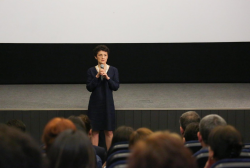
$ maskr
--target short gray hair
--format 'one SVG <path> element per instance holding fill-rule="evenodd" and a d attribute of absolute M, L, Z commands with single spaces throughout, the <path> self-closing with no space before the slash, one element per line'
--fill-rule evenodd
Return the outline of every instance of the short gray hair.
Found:
<path fill-rule="evenodd" d="M 199 125 L 199 131 L 205 144 L 209 143 L 208 142 L 208 137 L 210 133 L 216 126 L 223 125 L 227 125 L 226 121 L 220 116 L 216 114 L 212 114 L 208 115 L 202 118 Z"/>

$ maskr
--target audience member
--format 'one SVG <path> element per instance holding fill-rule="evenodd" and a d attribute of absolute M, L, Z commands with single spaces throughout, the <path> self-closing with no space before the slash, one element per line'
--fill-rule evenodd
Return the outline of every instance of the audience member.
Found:
<path fill-rule="evenodd" d="M 199 123 L 195 122 L 193 123 L 188 124 L 185 130 L 183 137 L 184 142 L 198 140 L 197 134 L 199 131 Z"/>
<path fill-rule="evenodd" d="M 84 132 L 79 130 L 75 131 L 71 130 L 67 130 L 59 134 L 51 146 L 51 147 L 48 153 L 48 157 L 50 161 L 50 168 L 95 168 L 96 164 L 95 155 L 92 145 L 89 138 L 88 137 Z"/>
<path fill-rule="evenodd" d="M 85 128 L 85 123 L 82 121 L 80 117 L 75 116 L 71 115 L 73 116 L 68 117 L 69 120 L 73 122 L 77 129 L 78 130 L 80 130 L 86 133 L 87 133 L 86 126 Z"/>
<path fill-rule="evenodd" d="M 18 129 L 22 131 L 22 132 L 26 132 L 26 126 L 21 120 L 15 119 L 11 119 L 13 120 L 10 120 L 6 123 L 7 125 Z"/>
<path fill-rule="evenodd" d="M 150 129 L 146 128 L 140 128 L 138 129 L 131 134 L 129 141 L 129 148 L 132 149 L 134 145 L 135 145 L 137 141 L 144 139 L 153 133 Z"/>
<path fill-rule="evenodd" d="M 186 128 L 188 124 L 195 122 L 199 123 L 200 122 L 200 118 L 199 114 L 194 111 L 188 111 L 184 113 L 180 116 L 179 122 L 180 124 L 180 132 L 183 137 Z"/>
<path fill-rule="evenodd" d="M 119 127 L 115 130 L 114 135 L 112 140 L 111 145 L 112 146 L 117 143 L 120 142 L 129 142 L 130 137 L 133 132 L 134 131 L 132 127 L 125 126 L 121 126 Z"/>
<path fill-rule="evenodd" d="M 219 160 L 227 158 L 235 158 L 239 157 L 243 145 L 242 142 L 242 138 L 240 132 L 236 130 L 233 126 L 228 125 L 226 126 L 219 126 L 212 130 L 208 137 L 209 153 L 209 157 L 207 162 L 205 168 L 209 168 L 213 164 Z"/>
<path fill-rule="evenodd" d="M 199 132 L 197 133 L 198 139 L 200 142 L 203 148 L 207 148 L 208 146 L 208 137 L 211 131 L 216 127 L 222 125 L 227 125 L 226 121 L 220 116 L 216 114 L 211 114 L 202 118 L 199 125 Z"/>
<path fill-rule="evenodd" d="M 85 125 L 87 133 L 89 138 L 91 139 L 92 135 L 91 137 L 92 133 L 91 132 L 92 130 L 91 123 L 87 115 L 83 115 L 83 114 L 78 117 L 83 121 L 83 122 Z M 95 149 L 96 155 L 98 155 L 101 159 L 103 164 L 104 163 L 106 162 L 107 153 L 106 150 L 102 147 L 97 146 L 93 145 L 94 149 Z"/>
<path fill-rule="evenodd" d="M 195 160 L 192 156 L 191 152 L 186 148 L 184 146 L 182 141 L 180 137 L 178 139 L 177 136 L 167 132 L 156 132 L 158 133 L 154 133 L 146 138 L 146 140 L 141 140 L 137 143 L 136 143 L 130 156 L 128 160 L 128 168 L 196 168 L 197 166 L 195 162 Z"/>
<path fill-rule="evenodd" d="M 42 168 L 43 166 L 43 160 L 40 148 L 30 136 L 14 128 L 7 126 L 3 124 L 0 124 L 0 147 L 1 151 L 0 158 L 0 167 L 3 168 Z"/>
<path fill-rule="evenodd" d="M 48 122 L 44 129 L 42 137 L 42 140 L 45 145 L 45 150 L 47 153 L 49 149 L 52 144 L 57 136 L 62 132 L 67 129 L 71 129 L 75 131 L 76 130 L 76 126 L 69 120 L 64 118 L 55 117 L 57 118 L 54 118 Z"/>

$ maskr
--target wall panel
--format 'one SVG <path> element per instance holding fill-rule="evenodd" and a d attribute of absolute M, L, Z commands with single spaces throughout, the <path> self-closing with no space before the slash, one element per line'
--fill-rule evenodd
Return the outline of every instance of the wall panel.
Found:
<path fill-rule="evenodd" d="M 131 126 L 135 129 L 142 127 L 148 127 L 154 131 L 161 130 L 168 130 L 179 133 L 179 118 L 186 110 L 117 110 L 116 113 L 116 127 L 123 125 Z M 52 110 L 48 111 L 44 110 L 38 111 L 17 111 L 0 111 L 0 122 L 5 123 L 9 120 L 14 118 L 23 120 L 27 128 L 27 132 L 31 134 L 38 142 L 40 142 L 42 133 L 45 125 L 48 121 L 54 117 L 67 117 L 71 115 L 76 115 L 85 114 L 88 112 L 85 110 Z M 250 110 L 196 110 L 203 117 L 209 114 L 218 114 L 225 118 L 228 123 L 229 124 L 234 126 L 241 132 L 245 142 L 250 142 Z"/>

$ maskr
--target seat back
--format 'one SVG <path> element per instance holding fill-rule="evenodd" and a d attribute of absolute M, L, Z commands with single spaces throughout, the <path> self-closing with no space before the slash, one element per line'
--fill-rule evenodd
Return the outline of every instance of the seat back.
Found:
<path fill-rule="evenodd" d="M 204 168 L 208 159 L 209 154 L 208 153 L 208 149 L 201 149 L 201 150 L 197 152 L 193 155 L 196 159 L 197 164 L 199 168 Z"/>
<path fill-rule="evenodd" d="M 211 168 L 250 168 L 250 159 L 246 159 L 239 158 L 235 159 L 224 159 L 217 162 L 212 165 Z"/>
<path fill-rule="evenodd" d="M 108 157 L 113 153 L 120 150 L 128 150 L 129 149 L 129 145 L 127 141 L 125 142 L 121 142 L 117 143 L 110 147 L 109 151 L 108 152 L 107 157 Z"/>
<path fill-rule="evenodd" d="M 107 167 L 111 166 L 113 163 L 120 161 L 126 161 L 130 154 L 130 151 L 128 150 L 120 150 L 115 152 L 109 156 L 106 163 Z"/>
<path fill-rule="evenodd" d="M 113 163 L 113 164 L 106 168 L 127 168 L 127 161 L 123 160 L 122 161 L 118 161 Z"/>
<path fill-rule="evenodd" d="M 202 147 L 199 141 L 187 141 L 185 144 L 185 146 L 191 150 L 193 154 L 200 150 Z"/>

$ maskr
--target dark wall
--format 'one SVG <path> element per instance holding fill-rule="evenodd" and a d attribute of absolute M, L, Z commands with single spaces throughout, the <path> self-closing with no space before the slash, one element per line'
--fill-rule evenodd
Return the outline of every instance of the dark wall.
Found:
<path fill-rule="evenodd" d="M 249 74 L 250 60 L 250 42 L 234 42 L 230 43 L 147 43 L 135 44 L 131 43 L 125 44 L 105 44 L 110 48 L 111 52 L 109 56 L 108 64 L 112 65 L 118 68 L 120 76 L 120 83 L 169 83 L 180 82 L 184 83 L 193 82 L 250 82 Z M 92 51 L 97 44 L 0 44 L 0 84 L 69 84 L 86 83 L 86 72 L 89 67 L 96 65 L 96 61 L 93 56 Z"/>
<path fill-rule="evenodd" d="M 152 129 L 153 131 L 164 130 L 168 130 L 179 133 L 179 118 L 183 112 L 187 112 L 184 110 L 142 110 L 144 111 L 136 110 L 118 110 L 115 112 L 116 116 L 116 128 L 123 125 L 130 126 L 136 129 L 142 127 L 146 127 Z M 43 132 L 43 128 L 49 120 L 55 117 L 68 117 L 71 115 L 75 115 L 86 114 L 86 110 L 47 110 L 38 111 L 40 110 L 32 111 L 6 111 L 2 110 L 4 111 L 0 111 L 0 123 L 5 123 L 11 119 L 20 119 L 25 123 L 27 127 L 27 131 L 39 142 L 41 142 L 41 136 Z M 249 120 L 250 116 L 250 110 L 196 110 L 202 118 L 203 117 L 209 114 L 217 114 L 221 116 L 226 120 L 228 124 L 235 126 L 241 133 L 243 137 L 243 142 L 250 142 L 250 124 Z"/>

